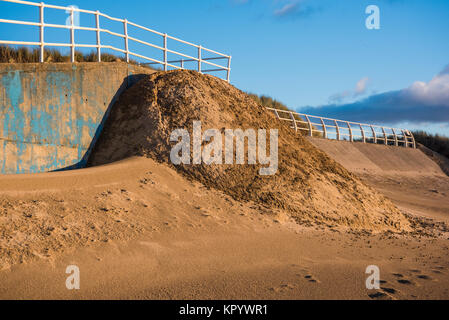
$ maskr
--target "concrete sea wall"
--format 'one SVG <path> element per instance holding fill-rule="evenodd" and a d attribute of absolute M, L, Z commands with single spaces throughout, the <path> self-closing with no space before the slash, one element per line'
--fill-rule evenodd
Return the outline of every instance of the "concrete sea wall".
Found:
<path fill-rule="evenodd" d="M 357 142 L 341 141 L 308 137 L 309 141 L 347 169 L 352 172 L 358 174 L 369 174 L 379 176 L 385 175 L 420 176 L 445 176 L 439 165 L 426 155 L 419 149 L 399 147 Z"/>
<path fill-rule="evenodd" d="M 0 64 L 0 174 L 12 174 L 35 173 L 84 167 L 89 153 L 100 133 L 111 106 L 123 90 L 131 86 L 144 74 L 153 73 L 151 69 L 119 62 L 115 63 L 85 63 L 21 64 Z"/>

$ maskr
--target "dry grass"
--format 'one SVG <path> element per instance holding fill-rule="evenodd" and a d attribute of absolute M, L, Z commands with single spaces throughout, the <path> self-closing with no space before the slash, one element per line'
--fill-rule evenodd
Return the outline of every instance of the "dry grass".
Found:
<path fill-rule="evenodd" d="M 284 110 L 289 112 L 291 111 L 296 112 L 294 111 L 289 108 L 284 104 L 268 96 L 264 95 L 258 96 L 254 94 L 249 93 L 248 95 L 260 105 L 264 106 L 265 107 L 280 110 Z M 295 119 L 302 122 L 298 123 L 299 128 L 308 129 L 308 125 L 305 123 L 301 123 L 306 121 L 304 119 L 298 115 L 294 114 Z M 319 132 L 314 132 L 313 135 L 315 137 L 323 137 L 323 134 Z M 308 133 L 308 131 L 301 130 L 302 133 Z M 316 130 L 317 128 L 314 125 L 314 129 Z M 283 118 L 286 115 L 282 115 Z M 317 129 L 323 129 L 321 127 Z"/>
<path fill-rule="evenodd" d="M 7 46 L 0 46 L 0 63 L 39 63 L 40 49 L 37 48 L 33 49 L 26 47 L 15 48 Z M 48 63 L 52 62 L 53 63 L 70 62 L 70 55 L 63 55 L 58 49 L 46 49 L 44 61 Z M 77 62 L 97 62 L 97 55 L 95 52 L 87 53 L 83 53 L 79 51 L 75 51 L 75 58 Z M 126 58 L 106 53 L 102 53 L 101 58 L 102 62 L 110 62 L 125 61 Z M 139 64 L 135 61 L 129 61 L 133 64 Z"/>
<path fill-rule="evenodd" d="M 281 110 L 289 111 L 293 111 L 290 109 L 284 104 L 268 96 L 264 95 L 258 96 L 254 94 L 249 93 L 249 96 L 254 99 L 257 103 L 265 107 L 270 108 Z"/>

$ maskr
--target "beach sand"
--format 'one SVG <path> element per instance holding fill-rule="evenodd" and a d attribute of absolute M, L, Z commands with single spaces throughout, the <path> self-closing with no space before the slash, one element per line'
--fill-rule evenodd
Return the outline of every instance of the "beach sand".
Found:
<path fill-rule="evenodd" d="M 1 248 L 10 248 L 8 260 L 2 251 L 3 269 L 0 273 L 0 299 L 445 299 L 449 298 L 449 242 L 445 231 L 439 236 L 416 235 L 347 233 L 326 228 L 300 226 L 287 215 L 266 212 L 253 203 L 238 202 L 222 193 L 181 177 L 173 170 L 150 159 L 137 157 L 110 165 L 69 172 L 0 177 L 0 194 L 3 202 L 1 218 L 2 235 Z M 381 270 L 382 290 L 367 290 L 365 284 L 367 277 L 365 270 L 370 265 L 377 265 Z M 80 267 L 81 290 L 70 291 L 65 287 L 66 269 L 70 264 Z M 434 212 L 438 194 L 429 195 L 427 205 L 423 194 L 419 208 L 427 215 L 440 217 L 441 212 Z M 403 204 L 407 202 L 403 193 L 396 201 Z M 26 239 L 28 234 L 35 234 L 35 239 Z M 143 179 L 140 172 L 146 173 Z"/>

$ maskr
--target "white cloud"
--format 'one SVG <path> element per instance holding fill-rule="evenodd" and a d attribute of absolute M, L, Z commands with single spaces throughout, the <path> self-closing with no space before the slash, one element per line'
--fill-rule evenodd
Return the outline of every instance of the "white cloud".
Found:
<path fill-rule="evenodd" d="M 362 92 L 364 87 L 366 93 L 366 81 L 360 80 L 354 91 L 346 91 L 329 98 L 334 101 L 327 105 L 315 107 L 307 107 L 301 108 L 301 112 L 306 113 L 359 122 L 394 124 L 407 122 L 418 124 L 422 126 L 433 124 L 449 124 L 449 64 L 429 82 L 417 81 L 407 88 L 401 90 L 393 91 L 372 95 L 361 100 L 353 102 L 339 103 L 345 98 L 356 95 L 357 91 Z"/>
<path fill-rule="evenodd" d="M 306 18 L 322 10 L 320 7 L 312 6 L 307 3 L 312 1 L 302 0 L 274 0 L 274 6 L 278 8 L 273 10 L 273 16 L 280 20 L 289 20 L 287 19 L 293 20 L 302 18 Z"/>
<path fill-rule="evenodd" d="M 299 8 L 299 2 L 297 1 L 289 3 L 286 4 L 281 8 L 274 11 L 274 15 L 278 17 L 281 17 L 289 15 L 296 12 Z"/>
<path fill-rule="evenodd" d="M 362 95 L 366 93 L 367 86 L 369 81 L 369 78 L 367 77 L 365 77 L 358 81 L 358 82 L 356 85 L 356 86 L 354 94 L 355 97 L 358 96 Z"/>
<path fill-rule="evenodd" d="M 357 82 L 355 88 L 352 90 L 347 90 L 343 92 L 335 94 L 330 97 L 329 98 L 330 102 L 336 103 L 340 103 L 349 98 L 356 98 L 365 94 L 366 93 L 369 82 L 370 79 L 368 77 L 364 77 Z"/>
<path fill-rule="evenodd" d="M 404 95 L 409 95 L 415 100 L 428 105 L 438 105 L 449 106 L 449 65 L 441 73 L 436 76 L 430 81 L 428 83 L 424 82 L 418 81 L 412 84 L 409 88 L 404 90 Z"/>

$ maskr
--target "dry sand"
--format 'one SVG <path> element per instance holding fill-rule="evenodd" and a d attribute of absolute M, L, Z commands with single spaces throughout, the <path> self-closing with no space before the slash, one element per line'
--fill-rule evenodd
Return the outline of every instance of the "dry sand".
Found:
<path fill-rule="evenodd" d="M 312 138 L 308 138 L 314 145 L 326 152 L 329 156 L 359 177 L 364 182 L 382 193 L 396 204 L 401 211 L 419 217 L 425 217 L 449 223 L 449 178 L 445 173 L 444 163 L 449 160 L 440 155 L 433 153 L 421 146 L 417 149 L 407 149 L 390 146 L 343 142 Z"/>
<path fill-rule="evenodd" d="M 255 204 L 238 202 L 223 194 L 181 177 L 174 170 L 147 158 L 133 158 L 113 165 L 76 171 L 0 178 L 0 196 L 9 206 L 2 206 L 1 243 L 3 269 L 0 273 L 0 297 L 4 299 L 88 299 L 250 299 L 369 299 L 378 292 L 365 290 L 365 267 L 374 264 L 380 266 L 384 290 L 378 298 L 395 299 L 429 298 L 444 299 L 449 297 L 447 290 L 449 283 L 448 238 L 413 235 L 383 234 L 369 235 L 302 227 L 285 215 L 262 211 Z M 65 286 L 66 266 L 75 264 L 81 268 L 81 291 L 68 291 Z"/>
<path fill-rule="evenodd" d="M 274 115 L 238 89 L 215 77 L 201 75 L 192 71 L 174 71 L 166 73 L 157 73 L 146 77 L 133 87 L 125 92 L 114 106 L 101 137 L 90 159 L 90 165 L 95 166 L 133 156 L 146 156 L 175 168 L 179 173 L 208 187 L 217 189 L 239 201 L 253 201 L 270 210 L 281 210 L 301 224 L 312 225 L 326 225 L 332 228 L 346 228 L 350 230 L 366 230 L 374 232 L 389 231 L 411 231 L 410 223 L 396 207 L 374 190 L 363 184 L 349 172 L 322 152 L 301 135 L 297 134 L 286 125 L 277 120 Z M 279 130 L 278 172 L 271 176 L 260 176 L 259 171 L 261 165 L 171 165 L 170 152 L 175 143 L 170 143 L 170 134 L 178 128 L 186 129 L 192 134 L 193 121 L 201 121 L 203 130 L 212 129 L 224 131 L 228 129 Z M 193 147 L 191 152 L 193 160 Z"/>
<path fill-rule="evenodd" d="M 255 189 L 244 192 L 234 181 L 236 174 L 240 172 L 250 179 L 256 179 L 247 168 L 230 168 L 230 180 L 218 170 L 211 171 L 200 167 L 201 177 L 196 171 L 172 166 L 161 158 L 167 148 L 162 135 L 157 153 L 143 147 L 157 131 L 150 126 L 140 132 L 134 127 L 129 132 L 140 133 L 125 143 L 121 135 L 115 138 L 121 154 L 118 162 L 76 171 L 0 177 L 0 298 L 9 299 L 449 299 L 449 234 L 446 226 L 449 188 L 448 178 L 440 175 L 409 177 L 410 182 L 404 183 L 406 174 L 398 172 L 396 176 L 353 171 L 337 163 L 306 140 L 279 126 L 282 144 L 291 148 L 302 156 L 282 160 L 280 178 L 265 181 L 275 193 L 275 202 L 262 201 L 258 196 L 268 191 L 255 182 Z M 67 265 L 78 265 L 81 273 L 81 291 L 68 291 L 65 286 Z M 382 282 L 381 290 L 367 290 L 365 269 L 370 265 L 380 266 Z M 139 116 L 138 106 L 156 112 L 163 104 L 153 104 L 152 92 L 146 101 L 127 104 Z M 245 98 L 224 83 L 219 105 L 227 105 L 226 90 L 239 99 Z M 192 93 L 191 73 L 186 73 L 185 86 L 181 81 L 176 92 Z M 159 98 L 166 94 L 164 80 L 149 77 L 142 85 L 161 84 Z M 96 149 L 97 161 L 102 162 L 111 149 Z M 207 103 L 198 105 L 214 109 L 209 96 L 214 92 L 203 91 Z M 201 85 L 211 80 L 213 86 L 223 86 L 211 77 L 198 79 Z M 125 112 L 120 107 L 126 100 L 121 99 L 111 119 Z M 154 123 L 168 123 L 162 111 Z M 145 125 L 147 117 L 133 121 L 138 125 Z M 298 170 L 299 183 L 292 176 L 295 166 Z M 107 129 L 105 139 L 111 139 L 111 123 Z M 295 201 L 295 206 L 283 206 L 284 201 Z M 282 192 L 291 194 L 285 198 L 278 195 Z M 178 106 L 182 96 L 172 101 Z M 258 110 L 262 118 L 270 116 Z M 302 206 L 306 209 L 300 212 L 295 209 Z M 374 188 L 388 196 L 388 200 Z"/>

